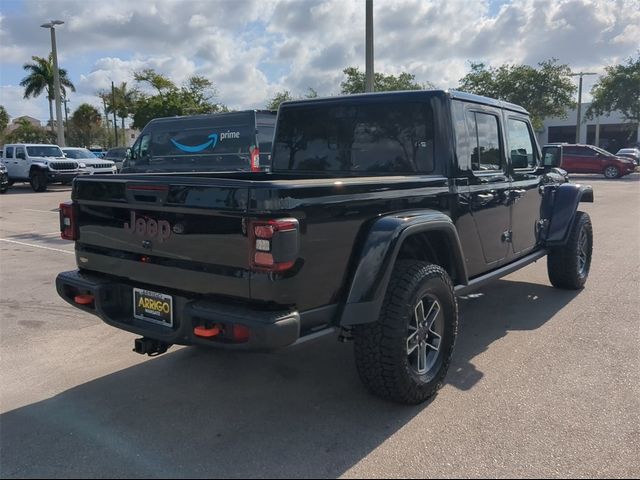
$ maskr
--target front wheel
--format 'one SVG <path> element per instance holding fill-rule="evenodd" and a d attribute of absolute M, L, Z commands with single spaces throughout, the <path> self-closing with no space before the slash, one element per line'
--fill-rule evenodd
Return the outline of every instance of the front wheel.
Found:
<path fill-rule="evenodd" d="M 593 242 L 593 231 L 589 214 L 577 210 L 567 243 L 563 246 L 550 248 L 547 261 L 549 279 L 553 286 L 558 288 L 578 290 L 584 287 L 589 274 L 592 256 Z"/>
<path fill-rule="evenodd" d="M 32 188 L 35 192 L 42 192 L 46 191 L 47 187 L 47 181 L 46 174 L 38 171 L 33 171 L 30 176 L 30 184 Z"/>
<path fill-rule="evenodd" d="M 419 404 L 434 396 L 441 387 L 448 369 L 457 332 L 458 312 L 452 283 L 446 271 L 438 266 L 424 262 L 403 260 L 396 263 L 385 297 L 379 319 L 371 323 L 354 326 L 353 333 L 355 344 L 355 356 L 357 369 L 363 382 L 372 393 L 382 398 L 405 404 Z"/>
<path fill-rule="evenodd" d="M 614 179 L 620 177 L 620 173 L 617 167 L 610 165 L 605 168 L 603 173 L 606 178 L 610 179 Z"/>

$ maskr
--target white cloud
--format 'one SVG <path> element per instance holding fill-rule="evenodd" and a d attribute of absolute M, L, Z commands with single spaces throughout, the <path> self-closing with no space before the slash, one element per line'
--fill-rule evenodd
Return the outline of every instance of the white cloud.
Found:
<path fill-rule="evenodd" d="M 28 115 L 46 122 L 49 118 L 48 109 L 48 103 L 45 95 L 38 98 L 23 99 L 24 91 L 23 87 L 16 85 L 0 85 L 0 102 L 5 108 L 7 112 L 12 119 L 21 116 Z"/>
<path fill-rule="evenodd" d="M 73 101 L 91 98 L 96 90 L 110 88 L 110 82 L 133 82 L 133 71 L 153 67 L 179 84 L 192 74 L 205 75 L 214 82 L 219 92 L 219 100 L 234 108 L 260 108 L 276 91 L 286 89 L 299 96 L 311 86 L 322 95 L 339 93 L 343 68 L 353 65 L 364 68 L 364 4 L 361 0 L 209 1 L 204 0 L 139 2 L 116 0 L 105 2 L 74 0 L 51 2 L 32 0 L 26 2 L 24 14 L 0 14 L 0 75 L 9 70 L 16 71 L 32 54 L 45 55 L 49 48 L 48 36 L 33 19 L 60 17 L 66 20 L 58 35 L 62 65 L 84 61 L 82 70 L 73 79 L 78 89 Z M 375 70 L 396 74 L 402 71 L 414 73 L 419 82 L 430 81 L 441 88 L 454 87 L 469 68 L 469 61 L 483 61 L 496 66 L 505 62 L 533 64 L 554 57 L 576 69 L 603 71 L 604 66 L 620 62 L 636 53 L 640 40 L 640 2 L 636 0 L 516 0 L 501 6 L 494 16 L 489 15 L 489 1 L 449 0 L 445 2 L 420 0 L 388 0 L 375 3 Z M 13 107 L 48 118 L 47 100 L 24 101 L 14 94 L 11 100 Z M 3 90 L 15 92 L 16 87 L 5 86 Z"/>

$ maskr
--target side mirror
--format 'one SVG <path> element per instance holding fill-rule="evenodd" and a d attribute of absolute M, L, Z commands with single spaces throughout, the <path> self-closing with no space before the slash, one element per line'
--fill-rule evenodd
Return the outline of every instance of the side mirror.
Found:
<path fill-rule="evenodd" d="M 516 150 L 512 150 L 511 155 L 512 167 L 515 169 L 521 169 L 529 167 L 528 156 L 521 153 Z"/>
<path fill-rule="evenodd" d="M 131 148 L 127 148 L 126 151 L 124 159 L 128 160 L 132 159 L 132 150 Z"/>
<path fill-rule="evenodd" d="M 545 146 L 542 150 L 542 156 L 543 160 L 542 165 L 545 168 L 555 168 L 561 166 L 562 154 L 562 146 Z"/>

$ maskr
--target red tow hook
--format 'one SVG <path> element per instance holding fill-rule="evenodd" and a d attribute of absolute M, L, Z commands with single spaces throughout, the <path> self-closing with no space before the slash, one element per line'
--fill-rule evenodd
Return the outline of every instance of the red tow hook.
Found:
<path fill-rule="evenodd" d="M 209 328 L 202 326 L 198 326 L 194 328 L 194 334 L 199 337 L 209 338 L 213 338 L 221 334 L 223 330 L 218 326 L 214 325 L 214 326 Z"/>
<path fill-rule="evenodd" d="M 83 294 L 79 295 L 74 296 L 74 302 L 80 305 L 91 305 L 95 302 L 95 298 L 94 295 L 90 294 Z"/>

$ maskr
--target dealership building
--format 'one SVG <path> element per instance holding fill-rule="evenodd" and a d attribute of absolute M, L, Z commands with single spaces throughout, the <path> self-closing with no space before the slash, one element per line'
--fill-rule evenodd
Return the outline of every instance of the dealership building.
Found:
<path fill-rule="evenodd" d="M 580 133 L 579 143 L 599 146 L 614 153 L 622 148 L 640 145 L 640 123 L 629 123 L 620 112 L 614 112 L 610 114 L 587 120 L 584 115 L 591 103 L 583 103 L 581 110 L 582 121 Z M 576 126 L 577 110 L 573 109 L 566 112 L 566 117 L 550 117 L 545 119 L 543 123 L 543 130 L 538 132 L 538 139 L 542 146 L 546 143 L 560 142 L 575 143 L 576 139 Z"/>

